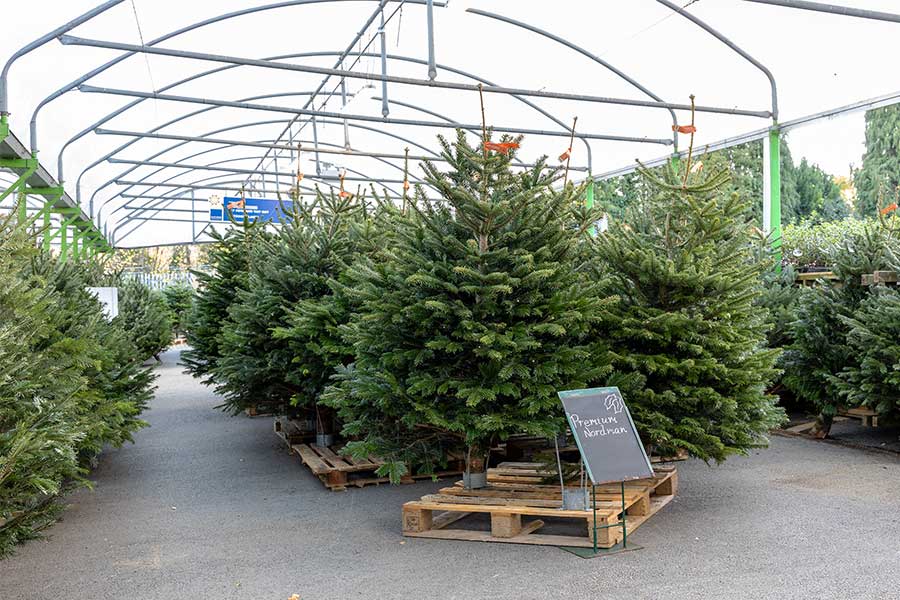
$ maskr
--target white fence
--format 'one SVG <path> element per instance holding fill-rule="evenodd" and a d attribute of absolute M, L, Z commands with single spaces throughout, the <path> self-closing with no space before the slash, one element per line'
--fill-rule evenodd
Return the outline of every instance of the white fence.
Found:
<path fill-rule="evenodd" d="M 163 273 L 129 272 L 127 271 L 122 274 L 125 278 L 137 280 L 151 288 L 159 290 L 173 285 L 184 284 L 194 286 L 194 276 L 188 271 L 175 271 Z"/>

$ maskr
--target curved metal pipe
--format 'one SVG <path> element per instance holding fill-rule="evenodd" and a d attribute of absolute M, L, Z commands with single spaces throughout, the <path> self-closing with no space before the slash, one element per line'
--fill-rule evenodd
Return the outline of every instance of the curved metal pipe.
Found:
<path fill-rule="evenodd" d="M 436 156 L 435 152 L 410 140 L 392 133 L 373 128 L 359 125 L 351 125 L 351 127 L 368 130 L 392 137 L 408 143 Z M 208 132 L 205 136 L 250 126 L 272 123 L 287 122 L 287 120 L 272 120 L 231 126 Z M 107 160 L 119 152 L 137 141 L 137 138 L 123 145 L 118 149 L 108 154 L 85 169 L 79 176 L 79 182 L 87 170 Z M 156 131 L 164 127 L 206 111 L 213 110 L 218 107 L 209 107 L 178 117 L 150 131 Z M 90 202 L 91 210 L 97 193 L 109 185 L 117 178 L 134 171 L 137 167 L 133 167 L 121 173 L 117 177 L 107 181 L 93 192 Z M 185 141 L 171 146 L 160 151 L 150 157 L 155 158 L 169 151 L 184 145 Z M 256 98 L 291 96 L 296 94 L 288 92 L 265 95 Z M 99 221 L 103 207 L 116 197 L 116 194 L 102 203 L 98 210 L 97 217 Z M 329 124 L 337 124 L 337 121 L 325 120 Z M 149 174 L 151 175 L 159 171 Z"/>
<path fill-rule="evenodd" d="M 63 145 L 58 158 L 58 180 L 63 182 L 63 153 L 68 146 L 93 130 L 148 99 L 138 98 L 103 117 L 71 138 Z M 200 78 L 227 70 L 237 68 L 242 65 L 225 65 L 196 74 L 160 88 L 160 92 L 169 90 L 177 86 Z M 81 204 L 81 180 L 86 171 L 102 163 L 109 157 L 138 141 L 133 140 L 121 146 L 116 150 L 91 164 L 82 171 L 76 182 L 76 201 Z M 337 51 L 318 51 L 317 52 L 295 53 L 270 57 L 266 60 L 281 60 L 291 58 L 301 58 L 340 55 Z M 528 106 L 564 128 L 566 124 L 527 98 L 514 95 L 512 97 Z M 443 70 L 461 75 L 487 85 L 494 85 L 494 83 L 472 73 L 443 64 L 437 64 Z M 424 60 L 413 57 L 389 54 L 388 59 L 404 62 L 427 64 Z M 591 169 L 592 161 L 591 147 L 586 139 L 576 134 L 576 138 L 580 139 L 585 145 L 588 159 L 588 168 Z M 432 151 L 403 137 L 378 130 L 387 135 L 391 135 L 434 154 Z M 212 110 L 218 107 L 209 107 L 187 114 L 184 118 Z M 180 117 L 154 128 L 152 132 L 183 119 Z M 356 53 L 360 57 L 378 57 L 373 53 Z M 89 214 L 93 217 L 93 199 L 96 194 L 96 190 L 91 199 Z M 278 97 L 278 95 L 267 95 L 248 98 L 255 99 Z M 350 126 L 375 131 L 373 128 L 360 125 Z M 295 122 L 289 118 L 288 123 Z M 319 122 L 330 122 L 320 119 Z"/>
<path fill-rule="evenodd" d="M 11 66 L 16 60 L 67 32 L 92 19 L 96 16 L 123 2 L 125 0 L 109 0 L 33 41 L 19 49 L 8 59 L 0 73 L 0 115 L 5 116 L 9 115 L 8 106 L 8 76 Z M 37 152 L 32 143 L 32 153 Z"/>
<path fill-rule="evenodd" d="M 266 5 L 247 8 L 210 18 L 181 28 L 150 41 L 145 45 L 153 46 L 173 38 L 206 26 L 250 14 L 288 7 L 313 4 L 354 1 L 358 0 L 289 0 Z M 34 152 L 37 148 L 36 129 L 36 122 L 39 111 L 48 103 L 137 53 L 129 51 L 98 67 L 60 88 L 42 100 L 34 110 L 31 120 L 31 146 Z M 54 31 L 33 43 L 45 43 L 71 30 L 74 26 L 67 29 L 61 28 Z M 5 111 L 5 102 L 3 96 L 5 92 L 5 84 L 0 89 L 0 105 Z M 111 0 L 100 12 L 125 0 Z M 412 4 L 425 4 L 425 0 L 401 0 L 405 3 Z M 381 3 L 386 3 L 386 0 L 367 0 Z M 443 7 L 447 5 L 439 1 L 436 5 Z M 4 70 L 4 76 L 9 66 L 9 62 Z M 10 62 L 18 57 L 14 55 Z M 92 14 L 89 18 L 96 16 Z M 59 178 L 61 184 L 63 179 Z"/>
<path fill-rule="evenodd" d="M 577 52 L 604 67 L 642 92 L 652 99 L 662 103 L 664 100 L 621 70 L 596 55 L 564 38 L 532 25 L 505 16 L 474 8 L 468 8 L 465 12 L 501 21 L 514 26 L 519 27 L 548 38 Z M 673 136 L 674 152 L 678 151 L 678 136 L 676 128 L 678 124 L 676 113 L 670 107 L 669 112 L 672 118 L 673 126 Z"/>
<path fill-rule="evenodd" d="M 689 20 L 709 33 L 744 58 L 758 69 L 763 72 L 768 79 L 771 87 L 772 117 L 773 121 L 777 123 L 778 117 L 778 105 L 776 81 L 771 71 L 760 62 L 733 42 L 723 34 L 718 31 L 685 9 L 669 0 L 656 0 L 660 3 Z"/>
<path fill-rule="evenodd" d="M 413 141 L 389 132 L 374 128 L 362 125 L 350 125 L 351 128 L 361 129 L 388 136 L 407 143 L 433 155 L 438 156 L 435 152 Z M 267 120 L 230 126 L 210 133 L 211 134 L 248 127 L 262 125 L 288 122 L 290 120 Z M 114 183 L 118 178 L 136 170 L 136 166 L 119 174 L 117 178 L 110 179 L 101 186 L 96 189 L 91 199 L 92 204 L 97 192 L 106 187 Z M 99 221 L 103 207 L 120 195 L 123 192 L 120 192 L 103 201 L 98 211 L 97 217 Z M 154 158 L 181 145 L 179 144 L 166 149 L 152 156 Z M 340 124 L 340 121 L 327 121 L 328 124 Z M 112 155 L 109 155 L 99 162 L 103 162 Z M 190 156 L 195 156 L 205 153 L 201 152 Z M 145 178 L 159 171 L 146 175 Z"/>

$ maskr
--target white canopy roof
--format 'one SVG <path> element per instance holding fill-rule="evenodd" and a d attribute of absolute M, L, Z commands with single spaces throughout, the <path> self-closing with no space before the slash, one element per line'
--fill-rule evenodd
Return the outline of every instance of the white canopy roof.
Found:
<path fill-rule="evenodd" d="M 428 1 L 333 0 L 178 2 L 171 0 L 125 0 L 71 31 L 67 46 L 53 41 L 20 58 L 9 71 L 10 126 L 24 142 L 33 110 L 58 91 L 62 91 L 37 112 L 35 144 L 43 165 L 56 175 L 58 156 L 66 189 L 118 247 L 202 241 L 208 223 L 207 196 L 240 193 L 273 198 L 293 185 L 298 142 L 305 185 L 338 185 L 337 170 L 346 169 L 348 190 L 371 182 L 397 196 L 402 193 L 404 150 L 414 157 L 434 156 L 437 134 L 451 135 L 458 124 L 481 127 L 478 83 L 483 84 L 486 121 L 500 131 L 527 132 L 518 158 L 527 164 L 546 154 L 552 161 L 569 146 L 568 132 L 577 116 L 572 161 L 576 180 L 667 155 L 687 146 L 687 136 L 673 134 L 673 123 L 690 123 L 690 95 L 696 98 L 697 147 L 761 132 L 778 120 L 781 124 L 870 98 L 889 104 L 899 98 L 900 78 L 891 64 L 900 53 L 900 22 L 808 10 L 776 4 L 810 5 L 802 2 L 746 0 L 635 0 L 615 2 L 465 1 L 433 2 L 434 85 L 429 76 Z M 35 38 L 95 7 L 99 0 L 34 0 L 5 8 L 5 38 L 0 41 L 0 55 L 8 56 Z M 844 7 L 885 12 L 898 9 L 895 1 L 844 0 Z M 412 158 L 409 179 L 414 184 L 422 172 Z"/>

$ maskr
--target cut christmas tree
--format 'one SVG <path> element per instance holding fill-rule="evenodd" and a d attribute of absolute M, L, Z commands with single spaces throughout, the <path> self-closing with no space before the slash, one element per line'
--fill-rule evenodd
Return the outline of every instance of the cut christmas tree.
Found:
<path fill-rule="evenodd" d="M 512 164 L 520 140 L 483 141 L 482 147 L 472 147 L 460 131 L 454 144 L 439 138 L 450 171 L 442 172 L 433 164 L 425 162 L 425 182 L 439 194 L 440 202 L 429 201 L 420 187 L 406 213 L 395 216 L 390 238 L 376 257 L 365 257 L 350 268 L 350 289 L 360 309 L 344 330 L 356 357 L 353 365 L 340 371 L 339 382 L 325 393 L 345 424 L 345 434 L 359 438 L 349 447 L 360 455 L 375 454 L 387 461 L 382 470 L 396 480 L 412 465 L 427 471 L 442 463 L 450 449 L 461 448 L 465 454 L 469 484 L 483 482 L 491 445 L 517 432 L 552 437 L 565 427 L 556 391 L 581 387 L 603 376 L 604 367 L 590 356 L 588 335 L 607 303 L 598 297 L 598 286 L 579 269 L 580 244 L 593 220 L 580 206 L 582 190 L 570 184 L 559 190 L 552 187 L 563 175 L 540 160 L 535 167 L 516 172 Z"/>
<path fill-rule="evenodd" d="M 774 364 L 778 351 L 766 349 L 765 311 L 753 305 L 759 294 L 760 275 L 770 264 L 756 257 L 744 198 L 720 192 L 730 179 L 726 171 L 704 176 L 692 172 L 688 177 L 672 163 L 659 173 L 641 172 L 654 191 L 627 211 L 625 218 L 596 239 L 596 271 L 608 280 L 605 291 L 620 298 L 596 332 L 595 361 L 611 363 L 645 445 L 661 455 L 674 455 L 682 449 L 701 459 L 718 461 L 766 443 L 766 431 L 780 423 L 784 415 L 765 391 L 776 374 Z"/>

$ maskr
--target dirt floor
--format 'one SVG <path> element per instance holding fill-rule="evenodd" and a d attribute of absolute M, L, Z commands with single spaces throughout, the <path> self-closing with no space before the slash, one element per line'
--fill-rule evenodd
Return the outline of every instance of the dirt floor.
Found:
<path fill-rule="evenodd" d="M 94 474 L 95 490 L 73 493 L 62 521 L 50 529 L 46 540 L 27 543 L 10 559 L 0 563 L 0 600 L 210 599 L 286 600 L 294 593 L 305 599 L 541 599 L 545 598 L 714 599 L 746 598 L 897 599 L 900 591 L 900 457 L 801 439 L 773 437 L 771 447 L 714 467 L 695 460 L 679 463 L 680 495 L 629 538 L 644 549 L 586 561 L 558 548 L 403 538 L 400 534 L 400 505 L 447 484 L 428 481 L 396 487 L 380 486 L 335 493 L 326 491 L 273 434 L 271 418 L 230 417 L 213 409 L 219 399 L 177 367 L 177 351 L 165 354 L 156 398 L 146 417 L 153 426 L 138 433 L 135 444 L 104 453 Z"/>

